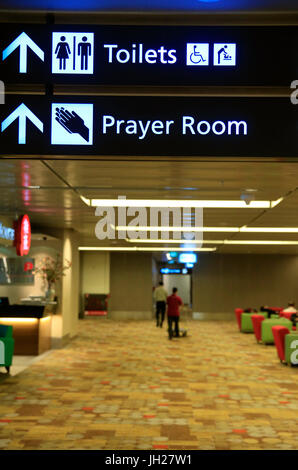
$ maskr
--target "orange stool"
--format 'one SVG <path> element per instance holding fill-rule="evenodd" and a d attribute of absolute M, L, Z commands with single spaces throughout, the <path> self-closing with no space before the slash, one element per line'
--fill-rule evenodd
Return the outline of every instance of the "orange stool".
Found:
<path fill-rule="evenodd" d="M 274 339 L 275 344 L 279 358 L 282 363 L 285 362 L 285 336 L 290 333 L 289 329 L 284 326 L 276 325 L 272 327 L 272 331 Z"/>
<path fill-rule="evenodd" d="M 240 308 L 237 308 L 234 310 L 235 314 L 239 329 L 241 332 L 241 316 L 244 310 Z"/>
<path fill-rule="evenodd" d="M 260 342 L 261 340 L 261 324 L 264 319 L 265 321 L 265 317 L 263 315 L 259 315 L 252 315 L 251 318 L 253 326 L 254 332 L 257 342 Z"/>

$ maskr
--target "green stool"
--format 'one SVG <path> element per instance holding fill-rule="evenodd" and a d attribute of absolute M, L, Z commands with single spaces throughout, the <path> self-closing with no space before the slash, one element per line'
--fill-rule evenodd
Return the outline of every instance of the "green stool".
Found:
<path fill-rule="evenodd" d="M 288 365 L 298 365 L 298 334 L 291 333 L 285 336 L 285 359 Z"/>
<path fill-rule="evenodd" d="M 265 344 L 274 344 L 274 339 L 272 331 L 272 326 L 278 325 L 287 327 L 291 332 L 292 328 L 292 323 L 291 321 L 284 318 L 281 318 L 277 319 L 268 319 L 263 321 L 261 327 L 261 332 L 262 342 Z"/>
<path fill-rule="evenodd" d="M 263 315 L 266 319 L 268 315 L 268 313 L 266 312 L 259 312 L 257 313 L 254 312 L 250 313 L 242 313 L 241 318 L 241 332 L 246 333 L 253 333 L 254 331 L 251 316 L 254 315 Z"/>
<path fill-rule="evenodd" d="M 13 332 L 13 327 L 11 326 L 4 325 L 0 325 L 0 366 L 4 366 L 6 369 L 8 373 L 9 373 L 14 351 L 14 340 L 12 336 Z"/>
<path fill-rule="evenodd" d="M 251 317 L 252 313 L 242 313 L 241 318 L 241 332 L 246 333 L 253 333 L 253 327 Z"/>
<path fill-rule="evenodd" d="M 266 319 L 268 318 L 268 312 L 258 312 L 254 314 L 261 315 Z"/>

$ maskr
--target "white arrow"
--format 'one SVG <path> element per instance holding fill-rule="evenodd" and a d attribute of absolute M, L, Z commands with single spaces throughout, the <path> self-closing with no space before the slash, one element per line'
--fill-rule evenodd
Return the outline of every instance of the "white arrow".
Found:
<path fill-rule="evenodd" d="M 1 124 L 1 132 L 5 131 L 8 126 L 17 119 L 19 119 L 19 123 L 18 144 L 26 144 L 26 121 L 27 117 L 42 133 L 43 131 L 43 124 L 32 112 L 23 102 L 22 104 L 15 109 Z"/>
<path fill-rule="evenodd" d="M 28 35 L 24 31 L 2 52 L 2 58 L 3 62 L 16 48 L 20 47 L 19 58 L 19 73 L 27 73 L 27 53 L 28 47 L 44 62 L 44 53 Z"/>

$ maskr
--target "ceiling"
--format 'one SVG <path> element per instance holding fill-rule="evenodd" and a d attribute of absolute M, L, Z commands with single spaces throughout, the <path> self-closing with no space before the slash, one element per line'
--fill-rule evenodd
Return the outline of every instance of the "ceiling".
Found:
<path fill-rule="evenodd" d="M 30 215 L 33 227 L 36 232 L 45 234 L 49 228 L 72 228 L 78 232 L 81 246 L 134 246 L 124 240 L 100 241 L 95 237 L 95 226 L 99 219 L 95 214 L 95 208 L 88 207 L 81 199 L 80 195 L 89 198 L 117 198 L 122 195 L 132 199 L 208 199 L 239 200 L 242 192 L 247 189 L 256 189 L 255 200 L 276 200 L 283 196 L 285 200 L 273 209 L 204 209 L 204 226 L 219 227 L 240 227 L 244 225 L 263 227 L 298 227 L 298 164 L 283 162 L 208 162 L 167 160 L 169 161 L 73 160 L 23 160 L 10 158 L 0 160 L 0 183 L 1 215 L 12 216 L 25 212 Z M 229 245 L 209 244 L 206 247 L 216 247 L 219 253 L 271 253 L 298 254 L 298 246 Z M 297 240 L 298 234 L 245 234 L 223 232 L 225 233 L 204 233 L 204 240 Z M 146 243 L 145 247 L 166 245 L 158 244 L 151 245 Z"/>
<path fill-rule="evenodd" d="M 78 0 L 65 0 L 62 2 L 59 0 L 0 0 L 0 9 L 7 9 L 51 11 L 91 11 L 95 12 L 118 11 L 134 11 L 193 11 L 197 12 L 222 11 L 264 11 L 268 12 L 281 11 L 297 11 L 297 4 L 296 0 L 132 0 L 128 1 L 124 0 L 85 0 L 82 8 L 82 2 Z"/>

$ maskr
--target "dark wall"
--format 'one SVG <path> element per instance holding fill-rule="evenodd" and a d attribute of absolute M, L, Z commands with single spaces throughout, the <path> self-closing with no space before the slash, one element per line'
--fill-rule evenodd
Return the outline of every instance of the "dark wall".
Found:
<path fill-rule="evenodd" d="M 199 255 L 199 262 L 193 273 L 193 311 L 207 313 L 233 312 L 235 307 L 253 307 L 257 308 L 265 304 L 273 306 L 286 306 L 289 300 L 295 300 L 298 304 L 298 257 L 283 255 L 228 255 L 212 254 L 212 255 Z"/>
<path fill-rule="evenodd" d="M 136 312 L 137 315 L 134 314 L 130 316 L 131 318 L 146 317 L 152 314 L 152 258 L 151 254 L 135 253 L 111 253 L 110 262 L 110 293 L 111 291 L 110 308 L 111 312 L 122 312 L 121 316 L 128 317 L 130 312 Z"/>

